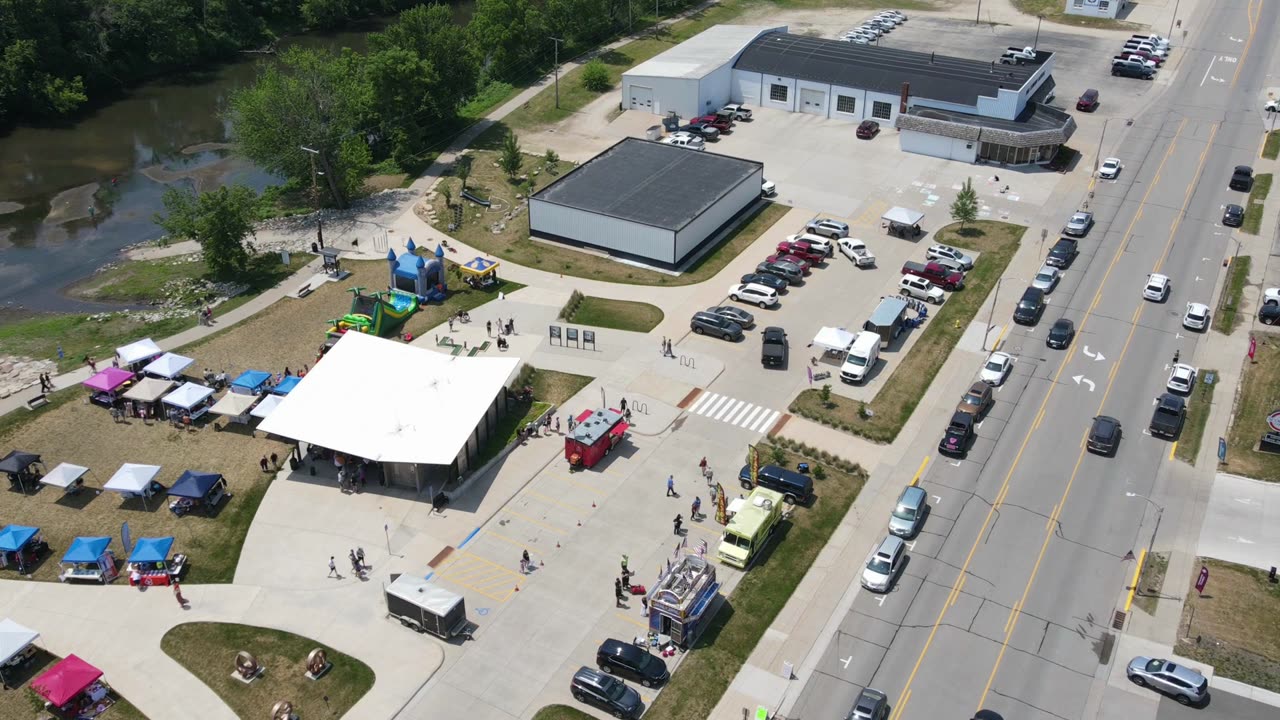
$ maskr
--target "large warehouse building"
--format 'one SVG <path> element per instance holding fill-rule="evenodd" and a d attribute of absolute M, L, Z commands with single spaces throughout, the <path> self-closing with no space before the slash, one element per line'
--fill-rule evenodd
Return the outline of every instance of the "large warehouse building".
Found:
<path fill-rule="evenodd" d="M 719 42 L 707 43 L 700 70 L 663 83 L 652 75 L 676 64 L 663 61 L 669 52 L 687 56 L 686 43 L 645 63 L 646 75 L 624 83 L 623 106 L 664 112 L 682 105 L 681 97 L 697 96 L 703 108 L 715 108 L 729 102 L 810 114 L 856 123 L 869 119 L 899 128 L 900 146 L 905 151 L 970 162 L 978 159 L 1015 164 L 1048 161 L 1076 129 L 1069 114 L 1042 104 L 1053 92 L 1053 52 L 1038 51 L 1035 59 L 1022 65 L 1006 65 L 791 34 L 782 29 L 742 27 L 723 26 Z M 727 89 L 720 80 L 728 71 L 730 81 Z M 638 87 L 652 88 L 652 98 L 646 96 Z"/>
<path fill-rule="evenodd" d="M 686 119 L 715 111 L 728 102 L 731 93 L 732 63 L 751 42 L 766 33 L 786 30 L 786 26 L 772 27 L 717 25 L 625 72 L 622 78 L 623 109 L 640 110 L 663 116 L 671 111 Z"/>
<path fill-rule="evenodd" d="M 604 250 L 610 254 L 675 268 L 759 199 L 763 177 L 763 163 L 628 137 L 555 181 L 529 198 L 529 221 L 532 236 Z"/>

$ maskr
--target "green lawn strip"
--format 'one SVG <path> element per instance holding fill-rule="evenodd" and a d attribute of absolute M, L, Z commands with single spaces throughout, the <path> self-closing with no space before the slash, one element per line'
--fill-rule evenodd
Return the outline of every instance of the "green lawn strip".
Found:
<path fill-rule="evenodd" d="M 1263 158 L 1274 160 L 1280 155 L 1280 131 L 1273 130 L 1267 133 L 1262 153 Z"/>
<path fill-rule="evenodd" d="M 290 700 L 297 715 L 304 718 L 341 717 L 374 685 L 375 673 L 363 662 L 308 638 L 276 630 L 245 625 L 201 622 L 177 625 L 166 633 L 161 642 L 163 651 L 203 682 L 241 718 L 269 717 L 273 705 L 280 700 Z M 239 651 L 249 652 L 266 670 L 260 678 L 247 685 L 232 677 L 233 661 Z M 305 677 L 307 655 L 315 648 L 323 648 L 332 667 L 315 682 Z"/>
<path fill-rule="evenodd" d="M 551 705 L 539 709 L 535 714 L 533 720 L 595 720 L 595 717 L 572 707 L 563 705 Z"/>
<path fill-rule="evenodd" d="M 1215 674 L 1274 692 L 1280 692 L 1280 627 L 1274 620 L 1280 612 L 1280 584 L 1269 583 L 1266 570 L 1205 558 L 1197 558 L 1189 577 L 1175 580 L 1176 591 L 1187 593 L 1175 653 L 1215 666 Z M 1207 566 L 1211 574 L 1204 594 L 1195 591 L 1194 586 L 1201 565 Z"/>
<path fill-rule="evenodd" d="M 36 694 L 30 687 L 30 682 L 63 659 L 37 646 L 36 655 L 20 667 L 7 671 L 7 686 L 0 694 L 0 720 L 31 720 L 35 718 L 51 717 L 44 709 L 45 700 Z M 147 720 L 145 716 L 112 688 L 110 696 L 115 702 L 106 712 L 99 716 L 104 720 Z M 111 677 L 103 677 L 109 686 Z"/>
<path fill-rule="evenodd" d="M 777 537 L 719 608 L 705 631 L 685 658 L 669 683 L 645 714 L 646 720 L 683 720 L 708 717 L 769 626 L 784 606 L 844 517 L 865 482 L 865 473 L 857 466 L 850 472 L 822 461 L 820 456 L 786 450 L 784 466 L 795 467 L 796 462 L 807 461 L 814 467 L 822 464 L 827 479 L 815 482 L 816 500 L 811 507 L 797 509 L 781 526 Z M 772 454 L 764 447 L 766 458 Z"/>
<path fill-rule="evenodd" d="M 1175 450 L 1175 458 L 1194 465 L 1198 456 L 1203 440 L 1204 431 L 1213 401 L 1214 391 L 1220 379 L 1219 371 L 1200 369 L 1198 379 L 1188 403 L 1185 423 Z M 1211 374 L 1216 378 L 1213 384 L 1205 382 L 1205 377 Z"/>
<path fill-rule="evenodd" d="M 1261 173 L 1256 175 L 1246 203 L 1245 212 L 1241 231 L 1254 235 L 1258 235 L 1261 228 L 1262 217 L 1265 207 L 1264 202 L 1269 193 L 1273 178 L 1272 173 Z"/>
<path fill-rule="evenodd" d="M 1236 256 L 1228 269 L 1228 275 L 1218 311 L 1212 319 L 1213 329 L 1225 335 L 1231 335 L 1239 321 L 1238 313 L 1243 301 L 1243 291 L 1246 284 L 1251 266 L 1251 256 Z"/>
<path fill-rule="evenodd" d="M 1105 29 L 1120 30 L 1129 29 L 1136 30 L 1146 26 L 1135 23 L 1103 17 L 1094 17 L 1069 14 L 1065 12 L 1065 6 L 1063 0 L 1012 0 L 1012 5 L 1020 12 L 1033 18 L 1040 16 L 1047 20 L 1058 24 Z"/>
<path fill-rule="evenodd" d="M 665 318 L 662 309 L 650 304 L 645 303 L 588 296 L 581 296 L 572 312 L 562 319 L 570 323 L 629 331 L 646 333 L 656 327 Z"/>
<path fill-rule="evenodd" d="M 164 338 L 196 326 L 195 309 L 201 306 L 202 296 L 188 293 L 183 304 L 191 314 L 165 317 L 166 312 L 158 310 L 154 318 L 145 311 L 54 314 L 39 314 L 16 322 L 0 325 L 0 354 L 10 354 L 38 359 L 57 359 L 57 347 L 62 346 L 64 357 L 58 363 L 59 372 L 82 366 L 82 358 L 88 354 L 100 360 L 113 356 L 115 348 L 145 337 Z M 165 282 L 166 259 L 124 263 L 80 284 L 80 292 L 92 294 L 91 299 L 136 303 L 158 297 Z M 293 253 L 287 269 L 274 253 L 257 256 L 243 281 L 251 285 L 249 290 L 220 304 L 214 309 L 215 317 L 240 306 L 280 283 L 314 258 L 310 254 Z M 174 277 L 195 279 L 204 273 L 202 262 L 184 262 L 173 264 Z"/>
<path fill-rule="evenodd" d="M 1257 343 L 1254 361 L 1245 360 L 1239 388 L 1236 395 L 1234 418 L 1229 430 L 1226 472 L 1273 482 L 1280 482 L 1280 455 L 1256 451 L 1261 435 L 1269 430 L 1265 421 L 1268 414 L 1276 410 L 1277 400 L 1280 396 L 1280 334 L 1256 331 L 1253 335 Z"/>
<path fill-rule="evenodd" d="M 893 442 L 960 338 L 1007 267 L 1017 249 L 1026 227 L 994 221 L 978 221 L 970 224 L 962 235 L 956 223 L 937 230 L 933 240 L 982 253 L 974 268 L 966 275 L 965 289 L 949 294 L 947 300 L 927 321 L 921 337 L 903 357 L 871 403 L 865 403 L 832 394 L 828 403 L 822 401 L 820 389 L 805 389 L 791 405 L 790 412 L 876 442 Z"/>
<path fill-rule="evenodd" d="M 558 407 L 575 395 L 594 379 L 590 377 L 557 371 L 534 368 L 526 365 L 512 386 L 514 393 L 526 385 L 532 386 L 535 400 L 531 403 L 522 403 L 513 400 L 509 412 L 498 421 L 495 429 L 477 456 L 474 467 L 478 468 L 499 454 L 506 446 L 515 441 L 518 429 L 539 417 L 554 405 Z"/>

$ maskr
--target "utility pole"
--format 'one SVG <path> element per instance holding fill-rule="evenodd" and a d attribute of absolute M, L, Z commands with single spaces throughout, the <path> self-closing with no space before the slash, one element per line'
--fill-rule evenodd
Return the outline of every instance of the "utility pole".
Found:
<path fill-rule="evenodd" d="M 560 109 L 558 82 L 558 72 L 559 68 L 558 57 L 558 49 L 560 44 L 565 40 L 553 37 L 549 37 L 555 44 L 554 66 L 555 86 L 555 108 Z"/>
<path fill-rule="evenodd" d="M 975 18 L 975 25 L 980 24 L 981 6 L 981 0 L 978 0 L 977 8 L 977 12 Z"/>
<path fill-rule="evenodd" d="M 1176 0 L 1174 12 L 1170 22 L 1170 28 L 1167 34 L 1171 39 L 1172 33 L 1180 4 L 1180 0 Z"/>
<path fill-rule="evenodd" d="M 309 154 L 313 181 L 312 193 L 313 197 L 313 203 L 316 207 L 315 209 L 319 210 L 318 191 L 318 184 L 316 168 L 316 157 L 320 151 L 304 146 L 300 146 L 300 149 Z"/>
<path fill-rule="evenodd" d="M 1035 37 L 1035 41 L 1033 43 L 1033 49 L 1038 49 L 1038 38 L 1042 21 L 1043 19 L 1043 15 L 1038 15 L 1037 28 Z"/>
<path fill-rule="evenodd" d="M 1095 160 L 1093 170 L 1093 174 L 1096 176 L 1099 166 L 1101 155 L 1103 151 L 1103 143 L 1107 126 L 1109 124 L 1110 118 L 1104 121 L 1104 125 L 1099 139 L 1098 150 L 1095 156 Z"/>
<path fill-rule="evenodd" d="M 998 294 L 1002 283 L 1004 279 L 1021 280 L 1021 278 L 1003 277 L 997 281 L 997 285 L 994 292 L 991 305 L 989 311 L 989 315 L 987 327 L 985 331 L 982 348 L 984 352 L 987 350 L 987 341 L 990 332 L 993 327 L 993 319 L 994 309 L 998 299 Z M 996 348 L 993 346 L 993 350 Z"/>

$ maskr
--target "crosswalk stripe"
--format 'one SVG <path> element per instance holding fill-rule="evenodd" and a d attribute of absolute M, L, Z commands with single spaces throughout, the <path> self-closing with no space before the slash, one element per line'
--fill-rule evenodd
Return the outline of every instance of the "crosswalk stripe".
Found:
<path fill-rule="evenodd" d="M 749 411 L 754 407 L 755 407 L 753 403 L 747 403 L 740 411 L 726 418 L 726 422 L 736 425 L 739 420 Z"/>
<path fill-rule="evenodd" d="M 740 407 L 745 403 L 739 400 L 735 402 L 731 399 L 731 403 L 726 403 L 725 407 L 713 418 L 720 421 L 723 417 L 727 423 L 727 417 L 731 416 Z"/>
<path fill-rule="evenodd" d="M 699 408 L 705 404 L 709 399 L 716 396 L 716 394 L 703 392 L 689 409 L 690 412 L 698 412 Z"/>
<path fill-rule="evenodd" d="M 772 426 L 773 424 L 780 415 L 780 411 L 773 411 L 771 415 L 768 416 L 767 421 L 763 422 L 758 427 L 753 425 L 751 429 L 755 431 L 763 432 Z"/>
<path fill-rule="evenodd" d="M 720 396 L 716 402 L 710 404 L 702 411 L 698 414 L 710 417 L 723 405 L 732 400 L 727 396 Z"/>
<path fill-rule="evenodd" d="M 766 410 L 763 406 L 758 406 L 741 420 L 735 424 L 740 427 L 746 427 L 750 422 L 754 420 L 759 413 Z"/>

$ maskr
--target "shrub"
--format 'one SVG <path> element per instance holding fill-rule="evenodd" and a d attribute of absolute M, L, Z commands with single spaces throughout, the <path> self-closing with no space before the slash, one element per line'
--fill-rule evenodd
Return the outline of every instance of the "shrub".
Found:
<path fill-rule="evenodd" d="M 582 86 L 587 90 L 598 93 L 602 93 L 610 89 L 613 85 L 606 67 L 599 59 L 593 59 L 583 67 L 581 78 Z"/>

